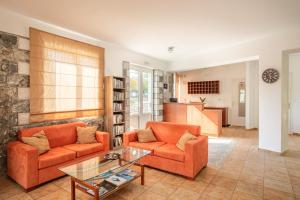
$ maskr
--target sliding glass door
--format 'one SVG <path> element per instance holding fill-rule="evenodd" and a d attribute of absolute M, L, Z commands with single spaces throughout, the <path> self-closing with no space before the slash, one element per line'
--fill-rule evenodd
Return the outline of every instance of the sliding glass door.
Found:
<path fill-rule="evenodd" d="M 146 122 L 152 120 L 153 102 L 152 94 L 153 92 L 152 77 L 153 79 L 153 70 L 141 67 L 135 65 L 131 65 L 129 70 L 130 78 L 130 129 L 138 129 L 145 128 Z"/>

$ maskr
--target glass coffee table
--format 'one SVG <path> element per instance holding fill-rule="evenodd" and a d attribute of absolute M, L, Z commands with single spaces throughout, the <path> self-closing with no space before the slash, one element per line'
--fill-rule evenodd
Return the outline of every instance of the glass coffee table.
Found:
<path fill-rule="evenodd" d="M 75 200 L 75 189 L 78 189 L 94 197 L 95 200 L 99 200 L 105 198 L 119 190 L 127 185 L 131 182 L 138 178 L 141 178 L 141 185 L 144 185 L 144 166 L 138 162 L 139 160 L 146 155 L 150 154 L 150 151 L 131 147 L 123 147 L 120 149 L 101 153 L 94 157 L 72 165 L 65 166 L 58 169 L 71 177 L 71 199 Z M 135 170 L 130 167 L 134 165 L 139 166 L 141 170 Z"/>

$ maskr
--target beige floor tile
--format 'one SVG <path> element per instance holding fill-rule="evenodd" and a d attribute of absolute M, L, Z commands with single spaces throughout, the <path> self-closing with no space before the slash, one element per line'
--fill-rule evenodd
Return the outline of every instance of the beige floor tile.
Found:
<path fill-rule="evenodd" d="M 291 175 L 289 176 L 291 184 L 294 185 L 300 184 L 300 177 L 295 176 Z"/>
<path fill-rule="evenodd" d="M 34 199 L 37 199 L 47 195 L 55 192 L 59 190 L 60 188 L 52 183 L 51 181 L 50 183 L 48 183 L 39 187 L 36 189 L 30 192 L 27 193 Z"/>
<path fill-rule="evenodd" d="M 176 186 L 178 186 L 182 184 L 186 179 L 187 178 L 178 175 L 168 174 L 163 178 L 162 177 L 161 182 L 170 184 Z"/>
<path fill-rule="evenodd" d="M 264 175 L 264 169 L 262 168 L 263 169 L 249 168 L 245 167 L 242 171 L 241 174 L 246 174 L 252 176 L 256 176 L 263 177 Z"/>
<path fill-rule="evenodd" d="M 290 193 L 292 194 L 293 192 L 292 187 L 290 183 L 283 182 L 275 180 L 269 179 L 265 178 L 267 179 L 264 179 L 264 187 L 267 188 L 268 188 L 281 191 L 283 192 Z"/>
<path fill-rule="evenodd" d="M 126 200 L 126 199 L 118 195 L 118 193 L 114 193 L 116 194 L 113 194 L 106 198 L 105 200 Z"/>
<path fill-rule="evenodd" d="M 179 188 L 167 199 L 172 200 L 197 200 L 200 196 L 200 194 L 196 192 L 182 188 Z"/>
<path fill-rule="evenodd" d="M 262 196 L 258 197 L 260 196 L 257 196 L 241 192 L 237 191 L 236 190 L 233 194 L 232 200 L 262 200 L 263 198 Z"/>
<path fill-rule="evenodd" d="M 179 187 L 189 190 L 191 190 L 200 194 L 204 191 L 208 184 L 208 183 L 200 181 L 188 180 L 187 180 L 183 182 Z"/>
<path fill-rule="evenodd" d="M 263 177 L 262 177 L 251 175 L 246 174 L 242 173 L 239 178 L 240 181 L 252 184 L 263 185 Z"/>
<path fill-rule="evenodd" d="M 300 162 L 298 162 L 286 160 L 286 167 L 289 169 L 294 169 L 295 170 L 300 169 Z"/>
<path fill-rule="evenodd" d="M 228 171 L 240 171 L 244 168 L 244 164 L 226 163 L 228 164 L 224 164 L 220 169 L 222 169 Z"/>
<path fill-rule="evenodd" d="M 287 193 L 281 191 L 268 188 L 264 188 L 264 199 L 267 200 L 294 200 L 295 198 L 293 194 Z"/>
<path fill-rule="evenodd" d="M 285 160 L 281 161 L 267 160 L 265 160 L 265 167 L 268 168 L 286 168 Z"/>
<path fill-rule="evenodd" d="M 94 200 L 94 198 L 90 195 L 78 190 L 76 190 L 75 192 L 76 196 L 75 194 L 76 197 L 76 200 L 78 199 L 79 200 Z"/>
<path fill-rule="evenodd" d="M 164 172 L 159 170 L 152 169 L 148 171 L 145 175 L 145 185 L 147 186 L 151 186 L 155 184 L 165 177 L 168 174 Z M 136 182 L 139 182 L 140 180 L 141 179 L 137 179 Z"/>
<path fill-rule="evenodd" d="M 211 198 L 227 200 L 227 199 L 231 199 L 233 192 L 234 191 L 230 191 L 222 187 L 220 187 L 209 184 L 204 191 L 202 196 L 204 197 L 202 198 Z"/>
<path fill-rule="evenodd" d="M 33 200 L 29 195 L 25 193 L 20 193 L 22 194 L 18 194 L 11 197 L 5 198 L 5 200 Z"/>
<path fill-rule="evenodd" d="M 241 173 L 240 171 L 234 171 L 230 170 L 230 171 L 225 170 L 221 170 L 218 172 L 218 176 L 221 176 L 233 179 L 238 180 Z"/>
<path fill-rule="evenodd" d="M 168 197 L 157 194 L 147 191 L 143 193 L 136 198 L 134 199 L 137 200 L 166 200 L 167 198 Z"/>
<path fill-rule="evenodd" d="M 1 191 L 10 186 L 16 187 L 17 186 L 15 182 L 14 182 L 5 175 L 1 175 L 0 178 L 0 194 L 1 192 Z"/>
<path fill-rule="evenodd" d="M 300 178 L 300 170 L 298 169 L 294 170 L 296 169 L 289 170 L 291 169 L 288 170 L 289 175 L 295 176 Z"/>
<path fill-rule="evenodd" d="M 16 195 L 20 195 L 25 194 L 25 192 L 20 186 L 16 185 L 10 185 L 10 186 L 2 188 L 0 188 L 0 198 L 1 200 L 4 199 L 10 198 L 16 196 Z"/>
<path fill-rule="evenodd" d="M 41 197 L 42 198 L 38 198 L 38 200 L 70 200 L 71 198 L 71 197 L 70 193 L 62 189 L 60 189 L 56 191 Z"/>
<path fill-rule="evenodd" d="M 166 196 L 167 197 L 171 195 L 177 188 L 177 187 L 171 184 L 167 183 L 161 183 L 159 182 L 150 187 L 147 191 L 153 193 L 163 196 Z"/>
<path fill-rule="evenodd" d="M 71 192 L 71 184 L 70 179 L 71 181 L 70 177 L 66 176 L 67 177 L 63 177 L 54 181 L 53 184 L 54 184 L 60 188 L 65 190 Z"/>
<path fill-rule="evenodd" d="M 264 178 L 276 180 L 278 181 L 290 183 L 290 179 L 287 171 L 286 168 L 268 168 L 270 169 L 265 169 L 264 176 Z"/>
<path fill-rule="evenodd" d="M 120 196 L 126 199 L 133 199 L 137 197 L 148 189 L 148 187 L 146 186 L 142 186 L 138 184 L 134 184 L 132 183 L 122 189 L 118 192 L 119 196 Z"/>
<path fill-rule="evenodd" d="M 300 184 L 295 185 L 291 186 L 293 187 L 293 191 L 297 198 L 300 198 Z"/>
<path fill-rule="evenodd" d="M 212 180 L 210 184 L 221 187 L 225 188 L 225 189 L 233 191 L 235 188 L 237 184 L 237 180 L 231 178 L 220 176 L 215 176 L 213 180 Z"/>
<path fill-rule="evenodd" d="M 246 182 L 240 181 L 238 183 L 235 191 L 240 192 L 246 193 L 252 195 L 260 197 L 264 196 L 263 195 L 263 186 L 258 184 L 251 184 Z"/>

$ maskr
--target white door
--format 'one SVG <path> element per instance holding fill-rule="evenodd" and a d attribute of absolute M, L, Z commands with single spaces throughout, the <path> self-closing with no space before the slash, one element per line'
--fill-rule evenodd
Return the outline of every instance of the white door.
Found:
<path fill-rule="evenodd" d="M 130 130 L 145 128 L 147 121 L 151 121 L 152 119 L 153 103 L 152 98 L 153 86 L 152 82 L 153 78 L 153 70 L 133 65 L 131 65 L 129 70 L 130 78 Z"/>
<path fill-rule="evenodd" d="M 300 133 L 300 92 L 299 88 L 300 84 L 300 78 L 299 80 L 300 74 L 300 53 L 296 54 L 294 54 L 290 55 L 289 61 L 290 79 L 290 132 L 293 133 Z"/>

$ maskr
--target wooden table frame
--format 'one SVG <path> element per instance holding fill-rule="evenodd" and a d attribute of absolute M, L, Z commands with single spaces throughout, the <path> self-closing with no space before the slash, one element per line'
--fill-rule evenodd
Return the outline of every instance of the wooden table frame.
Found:
<path fill-rule="evenodd" d="M 99 192 L 99 188 L 91 185 L 87 183 L 86 182 L 73 177 L 71 177 L 71 200 L 75 200 L 76 192 L 75 194 L 75 189 L 78 189 L 89 195 L 93 196 L 95 199 L 96 200 L 100 200 Z M 145 181 L 144 170 L 144 165 L 138 163 L 134 163 L 134 165 L 139 166 L 140 166 L 141 170 L 140 171 L 140 175 L 138 175 L 133 179 L 117 187 L 113 190 L 106 193 L 101 199 L 105 198 L 117 191 L 126 186 L 131 182 L 140 177 L 141 179 L 141 185 L 144 185 Z M 92 192 L 93 190 L 95 195 L 90 195 L 92 194 L 87 193 L 87 191 L 79 186 L 76 185 L 76 183 L 80 184 L 92 190 Z"/>

